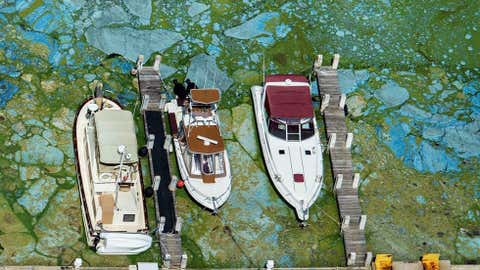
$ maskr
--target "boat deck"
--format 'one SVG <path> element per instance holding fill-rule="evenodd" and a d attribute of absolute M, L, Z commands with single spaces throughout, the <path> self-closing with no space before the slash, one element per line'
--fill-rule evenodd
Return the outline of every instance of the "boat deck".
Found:
<path fill-rule="evenodd" d="M 334 187 L 340 217 L 342 221 L 342 231 L 344 242 L 347 265 L 352 266 L 365 266 L 371 259 L 367 251 L 366 241 L 364 227 L 365 229 L 366 216 L 362 215 L 358 194 L 358 174 L 356 178 L 353 171 L 351 150 L 350 149 L 351 139 L 353 134 L 350 134 L 350 143 L 347 127 L 344 107 L 345 97 L 340 91 L 336 67 L 338 64 L 338 55 L 332 66 L 324 66 L 316 65 L 315 70 L 317 80 L 318 90 L 322 100 L 322 104 L 321 108 L 323 115 L 326 131 L 329 142 L 327 147 L 329 151 L 332 168 L 332 174 L 336 180 Z"/>

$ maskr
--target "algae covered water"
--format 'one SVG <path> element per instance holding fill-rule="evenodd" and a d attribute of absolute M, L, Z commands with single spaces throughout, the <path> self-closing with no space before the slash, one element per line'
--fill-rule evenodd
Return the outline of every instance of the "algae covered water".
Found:
<path fill-rule="evenodd" d="M 259 267 L 268 259 L 274 259 L 278 266 L 327 266 L 344 265 L 343 247 L 329 166 L 326 161 L 325 189 L 312 209 L 308 228 L 300 229 L 293 212 L 273 189 L 265 170 L 257 140 L 249 87 L 261 83 L 263 62 L 267 73 L 299 73 L 309 76 L 315 54 L 325 54 L 325 63 L 333 53 L 341 53 L 339 77 L 341 90 L 348 95 L 349 128 L 354 134 L 353 153 L 355 168 L 361 175 L 360 197 L 364 214 L 368 214 L 367 233 L 369 251 L 393 253 L 396 260 L 415 260 L 425 252 L 437 252 L 456 263 L 479 262 L 480 246 L 480 80 L 480 7 L 476 1 L 225 1 L 167 1 L 5 0 L 0 2 L 0 143 L 0 265 L 69 264 L 77 257 L 82 257 L 86 265 L 104 266 L 125 265 L 137 261 L 160 261 L 158 245 L 140 256 L 98 256 L 87 248 L 83 234 L 76 180 L 71 132 L 76 109 L 93 90 L 95 80 L 101 80 L 107 93 L 136 113 L 139 140 L 144 138 L 136 81 L 129 73 L 139 53 L 151 62 L 155 53 L 163 54 L 161 72 L 168 86 L 173 78 L 190 78 L 202 87 L 219 87 L 222 91 L 220 117 L 232 165 L 233 187 L 230 199 L 217 216 L 212 216 L 193 202 L 183 190 L 177 191 L 177 212 L 183 218 L 182 239 L 191 267 Z M 148 199 L 151 219 L 153 203 Z M 311 91 L 317 95 L 314 82 Z"/>

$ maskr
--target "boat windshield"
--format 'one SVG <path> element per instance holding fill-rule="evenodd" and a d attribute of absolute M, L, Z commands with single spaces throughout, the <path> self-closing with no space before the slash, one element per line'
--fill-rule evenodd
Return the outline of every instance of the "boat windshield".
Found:
<path fill-rule="evenodd" d="M 221 175 L 225 174 L 225 166 L 224 162 L 223 153 L 218 153 L 214 154 L 192 154 L 192 160 L 190 168 L 190 173 L 193 175 Z"/>
<path fill-rule="evenodd" d="M 290 120 L 285 120 L 273 118 L 268 118 L 268 127 L 270 134 L 278 138 L 288 141 L 299 141 L 307 139 L 311 137 L 315 134 L 315 130 L 313 120 L 313 118 L 297 120 L 296 121 Z"/>

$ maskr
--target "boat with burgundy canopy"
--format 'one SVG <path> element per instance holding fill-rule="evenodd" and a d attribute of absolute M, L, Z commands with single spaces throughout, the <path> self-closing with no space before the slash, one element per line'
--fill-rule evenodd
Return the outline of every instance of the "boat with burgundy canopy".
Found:
<path fill-rule="evenodd" d="M 218 103 L 220 99 L 220 91 L 217 89 L 192 89 L 189 98 L 183 104 L 179 104 L 179 101 L 173 100 L 166 105 L 169 115 L 172 131 L 175 151 L 180 172 L 185 184 L 185 186 L 190 195 L 201 205 L 216 213 L 218 209 L 226 202 L 230 194 L 231 188 L 231 176 L 229 160 L 223 139 L 219 127 L 219 120 L 216 112 Z"/>
<path fill-rule="evenodd" d="M 112 100 L 100 95 L 94 98 L 90 98 L 85 101 L 76 115 L 73 132 L 74 146 L 76 157 L 77 177 L 82 208 L 82 213 L 86 237 L 88 245 L 94 248 L 98 255 L 129 255 L 141 253 L 151 247 L 152 239 L 149 235 L 142 179 L 141 168 L 137 154 L 137 143 L 133 117 L 131 112 L 123 110 L 119 104 Z"/>
<path fill-rule="evenodd" d="M 254 85 L 251 89 L 255 112 L 255 116 L 262 150 L 266 166 L 272 182 L 277 190 L 288 203 L 295 208 L 298 218 L 302 221 L 306 221 L 309 216 L 309 209 L 319 195 L 323 180 L 323 168 L 321 144 L 310 93 L 310 86 L 308 80 L 303 75 L 268 75 L 263 87 Z"/>

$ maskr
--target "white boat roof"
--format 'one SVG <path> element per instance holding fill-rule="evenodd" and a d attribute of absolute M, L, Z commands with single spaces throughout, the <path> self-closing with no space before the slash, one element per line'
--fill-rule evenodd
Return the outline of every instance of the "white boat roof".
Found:
<path fill-rule="evenodd" d="M 121 155 L 118 151 L 118 147 L 122 145 L 126 146 L 126 153 L 130 154 L 131 158 L 127 161 L 124 157 L 124 163 L 132 163 L 138 161 L 137 150 L 137 142 L 135 132 L 133 117 L 131 112 L 122 110 L 103 110 L 95 113 L 95 123 L 101 163 L 110 164 L 120 164 Z"/>

